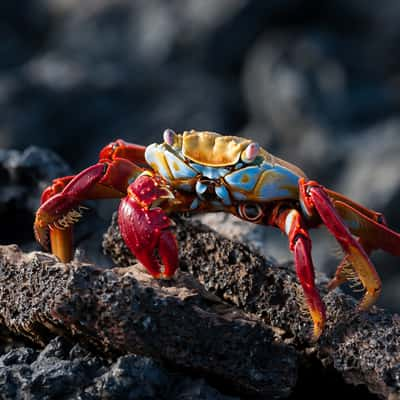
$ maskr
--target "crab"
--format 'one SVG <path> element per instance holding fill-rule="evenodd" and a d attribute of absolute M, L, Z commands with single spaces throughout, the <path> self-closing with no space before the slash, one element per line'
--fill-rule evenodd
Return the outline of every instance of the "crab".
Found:
<path fill-rule="evenodd" d="M 367 310 L 377 299 L 381 290 L 381 282 L 369 257 L 372 251 L 380 248 L 400 257 L 400 234 L 389 228 L 382 214 L 368 209 L 344 196 L 308 179 L 301 169 L 269 153 L 252 140 L 234 136 L 226 136 L 213 132 L 192 130 L 178 134 L 170 129 L 165 129 L 162 144 L 155 143 L 146 147 L 118 140 L 109 144 L 101 150 L 98 162 L 76 175 L 56 179 L 42 194 L 40 207 L 37 211 L 34 226 L 35 237 L 44 248 L 50 250 L 63 262 L 69 262 L 73 257 L 72 226 L 82 215 L 82 201 L 91 199 L 121 198 L 118 214 L 118 222 L 123 240 L 131 251 L 154 278 L 171 278 L 178 267 L 178 245 L 170 228 L 173 224 L 168 215 L 172 213 L 228 212 L 243 220 L 280 229 L 288 238 L 289 248 L 293 254 L 296 272 L 313 326 L 312 338 L 317 341 L 323 330 L 326 318 L 325 306 L 316 287 L 309 229 L 325 225 L 341 246 L 344 256 L 328 286 L 329 291 L 350 279 L 358 279 L 365 292 L 358 306 L 359 310 Z"/>

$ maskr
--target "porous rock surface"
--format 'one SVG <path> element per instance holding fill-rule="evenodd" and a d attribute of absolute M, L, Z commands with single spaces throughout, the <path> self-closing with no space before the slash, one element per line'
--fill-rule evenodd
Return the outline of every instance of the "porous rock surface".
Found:
<path fill-rule="evenodd" d="M 345 381 L 354 385 L 364 385 L 372 392 L 383 398 L 397 398 L 400 394 L 400 318 L 376 307 L 367 312 L 357 313 L 355 300 L 337 290 L 328 294 L 323 290 L 328 278 L 317 274 L 317 280 L 327 308 L 327 324 L 323 334 L 318 343 L 310 342 L 311 325 L 308 316 L 302 312 L 301 295 L 293 267 L 291 263 L 279 266 L 272 264 L 243 244 L 228 240 L 201 224 L 178 219 L 177 236 L 180 247 L 180 263 L 182 269 L 187 269 L 203 284 L 206 289 L 271 326 L 280 341 L 291 344 L 304 355 L 315 357 L 327 368 L 332 368 L 339 372 Z M 120 239 L 118 228 L 114 217 L 113 223 L 105 237 L 103 246 L 119 265 L 131 265 L 134 260 Z"/>
<path fill-rule="evenodd" d="M 15 246 L 1 246 L 0 251 L 0 322 L 12 332 L 43 346 L 56 334 L 65 336 L 93 348 L 98 352 L 109 357 L 130 353 L 144 355 L 204 377 L 208 376 L 226 383 L 238 393 L 261 396 L 286 397 L 294 386 L 297 378 L 297 354 L 291 346 L 275 342 L 272 330 L 256 319 L 247 317 L 244 312 L 223 305 L 217 297 L 205 294 L 189 274 L 181 272 L 174 281 L 156 281 L 139 268 L 123 269 L 102 269 L 80 263 L 66 264 L 58 263 L 55 257 L 36 252 L 24 254 Z"/>

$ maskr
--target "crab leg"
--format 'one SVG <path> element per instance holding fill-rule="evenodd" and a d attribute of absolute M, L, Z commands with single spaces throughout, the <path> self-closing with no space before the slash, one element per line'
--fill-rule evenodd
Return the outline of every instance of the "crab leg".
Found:
<path fill-rule="evenodd" d="M 34 227 L 36 240 L 47 249 L 49 235 L 52 252 L 64 262 L 70 261 L 72 254 L 72 231 L 71 227 L 81 216 L 80 202 L 87 200 L 109 198 L 122 198 L 126 193 L 129 179 L 134 178 L 143 170 L 128 160 L 117 158 L 111 162 L 107 161 L 99 163 L 87 168 L 74 177 L 67 177 L 56 180 L 50 188 L 46 189 L 42 197 L 43 203 L 37 212 Z M 66 186 L 61 190 L 62 185 Z"/>
<path fill-rule="evenodd" d="M 52 253 L 56 255 L 62 262 L 66 262 L 70 261 L 73 257 L 73 234 L 72 225 L 64 229 L 61 229 L 53 227 L 50 228 L 50 246 Z"/>
<path fill-rule="evenodd" d="M 114 159 L 122 158 L 130 161 L 137 165 L 144 167 L 149 167 L 145 159 L 145 151 L 147 147 L 127 142 L 121 139 L 117 139 L 116 141 L 112 142 L 107 145 L 100 151 L 99 156 L 99 160 L 102 161 L 106 160 L 111 161 L 116 160 Z"/>
<path fill-rule="evenodd" d="M 366 291 L 364 296 L 358 307 L 363 310 L 368 309 L 376 300 L 381 290 L 381 285 L 379 277 L 366 252 L 357 240 L 353 236 L 340 217 L 324 188 L 314 181 L 305 182 L 305 180 L 301 178 L 299 183 L 302 187 L 300 191 L 306 195 L 301 199 L 308 210 L 315 209 L 322 221 L 337 240 L 346 254 L 346 258 L 351 264 Z"/>
<path fill-rule="evenodd" d="M 359 283 L 357 272 L 353 270 L 352 264 L 350 258 L 348 254 L 346 254 L 340 263 L 336 271 L 334 276 L 328 284 L 327 286 L 328 290 L 332 290 L 349 280 L 353 280 L 357 283 Z M 364 250 L 368 256 L 372 250 L 361 238 L 356 239 L 360 245 Z"/>
<path fill-rule="evenodd" d="M 297 275 L 304 292 L 305 298 L 313 323 L 313 339 L 317 340 L 322 333 L 325 322 L 325 307 L 321 299 L 315 284 L 315 279 L 314 270 L 311 253 L 311 240 L 302 217 L 300 213 L 294 209 L 277 210 L 276 215 L 271 222 L 287 235 L 289 240 L 289 249 L 293 252 L 296 270 Z"/>
<path fill-rule="evenodd" d="M 388 227 L 382 214 L 369 211 L 371 215 L 366 215 L 348 203 L 340 200 L 333 200 L 332 202 L 335 208 L 352 233 L 361 238 L 361 243 L 365 249 L 367 246 L 371 251 L 375 249 L 381 249 L 394 255 L 400 256 L 400 234 L 392 230 Z"/>

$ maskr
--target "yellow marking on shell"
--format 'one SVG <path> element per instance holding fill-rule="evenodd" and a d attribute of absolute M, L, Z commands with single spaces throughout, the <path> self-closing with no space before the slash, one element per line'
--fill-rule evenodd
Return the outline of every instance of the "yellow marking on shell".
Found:
<path fill-rule="evenodd" d="M 175 171 L 179 171 L 180 169 L 180 168 L 176 161 L 175 160 L 172 164 L 172 168 L 173 167 Z"/>
<path fill-rule="evenodd" d="M 217 133 L 205 131 L 201 132 L 192 130 L 192 131 L 183 133 L 182 140 L 182 151 L 183 155 L 192 161 L 207 166 L 220 167 L 234 165 L 239 161 L 242 152 L 252 141 L 248 139 L 232 136 L 223 136 Z"/>
<path fill-rule="evenodd" d="M 241 178 L 241 182 L 244 183 L 245 183 L 249 182 L 250 178 L 249 175 L 245 174 L 243 174 Z"/>
<path fill-rule="evenodd" d="M 151 162 L 150 165 L 155 171 L 160 171 L 161 168 L 163 172 L 165 173 L 161 175 L 167 174 L 169 179 L 172 180 L 174 179 L 170 169 L 167 161 L 163 152 L 159 151 L 154 152 L 154 156 L 157 160 L 157 162 Z"/>

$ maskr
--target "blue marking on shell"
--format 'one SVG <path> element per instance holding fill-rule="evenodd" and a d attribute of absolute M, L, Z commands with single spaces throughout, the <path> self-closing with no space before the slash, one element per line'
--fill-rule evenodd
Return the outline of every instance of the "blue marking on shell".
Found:
<path fill-rule="evenodd" d="M 223 204 L 227 205 L 231 205 L 231 202 L 229 193 L 226 187 L 224 186 L 215 186 L 215 192 L 220 199 L 222 200 Z"/>
<path fill-rule="evenodd" d="M 236 188 L 241 190 L 250 191 L 254 188 L 257 182 L 262 171 L 259 166 L 252 166 L 250 167 L 243 168 L 225 176 L 225 180 L 233 190 Z"/>
<path fill-rule="evenodd" d="M 242 168 L 244 164 L 240 162 L 236 164 L 234 168 L 234 169 L 238 169 Z"/>
<path fill-rule="evenodd" d="M 258 196 L 259 201 L 266 201 L 275 199 L 280 198 L 291 197 L 293 192 L 288 188 L 298 188 L 298 181 L 299 177 L 287 169 L 278 165 L 276 165 L 267 172 L 271 172 L 271 179 L 266 178 L 264 184 L 260 189 Z"/>
<path fill-rule="evenodd" d="M 292 198 L 297 191 L 299 177 L 288 169 L 278 165 L 273 166 L 267 163 L 263 163 L 259 166 L 250 166 L 233 172 L 224 178 L 228 184 L 228 188 L 233 198 L 238 201 L 244 201 L 248 200 L 264 202 L 285 198 Z M 243 183 L 242 178 L 245 172 L 248 176 Z"/>
<path fill-rule="evenodd" d="M 190 206 L 191 211 L 192 210 L 196 209 L 199 205 L 199 201 L 198 198 L 195 198 L 192 202 Z"/>
<path fill-rule="evenodd" d="M 191 179 L 195 177 L 198 173 L 184 162 L 184 161 L 177 157 L 176 155 L 169 151 L 164 151 L 165 157 L 168 163 L 169 168 L 172 174 L 175 179 Z"/>
<path fill-rule="evenodd" d="M 208 186 L 203 183 L 197 180 L 195 188 L 198 195 L 198 196 L 202 197 L 200 196 L 207 190 Z"/>
<path fill-rule="evenodd" d="M 248 199 L 248 198 L 249 197 L 244 194 L 243 193 L 234 191 L 232 194 L 235 199 L 239 201 L 244 201 Z"/>
<path fill-rule="evenodd" d="M 210 179 L 217 179 L 224 176 L 228 173 L 229 173 L 229 170 L 224 168 L 218 167 L 214 167 L 206 166 L 194 163 L 190 163 L 190 166 L 200 173 L 201 175 Z"/>

